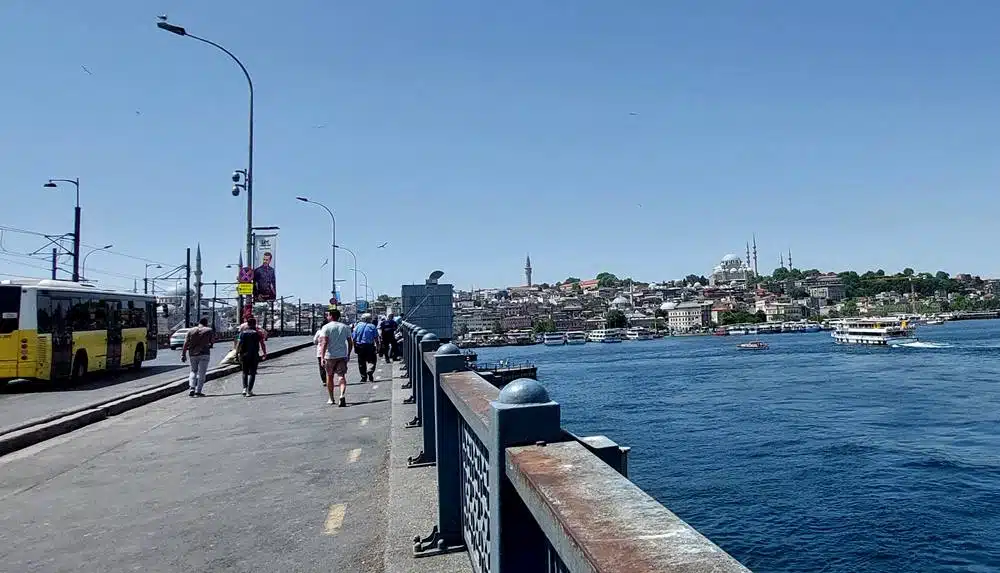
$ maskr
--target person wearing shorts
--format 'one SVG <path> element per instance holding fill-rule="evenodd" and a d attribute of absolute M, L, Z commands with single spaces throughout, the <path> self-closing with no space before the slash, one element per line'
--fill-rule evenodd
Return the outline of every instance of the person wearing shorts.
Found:
<path fill-rule="evenodd" d="M 348 363 L 354 347 L 354 342 L 351 337 L 351 329 L 345 324 L 339 321 L 341 316 L 339 309 L 330 309 L 327 314 L 327 322 L 321 330 L 320 343 L 323 358 L 322 362 L 326 372 L 326 379 L 329 398 L 327 403 L 331 405 L 335 403 L 340 407 L 346 407 L 346 395 L 347 385 L 346 376 Z M 335 402 L 335 394 L 334 387 L 338 382 L 340 387 L 340 397 Z"/>
<path fill-rule="evenodd" d="M 316 354 L 320 378 L 323 386 L 326 387 L 327 384 L 326 369 L 323 363 L 323 359 L 324 355 L 321 343 L 323 336 L 323 327 L 326 323 L 326 319 L 314 335 L 314 339 L 313 342 L 316 348 Z"/>

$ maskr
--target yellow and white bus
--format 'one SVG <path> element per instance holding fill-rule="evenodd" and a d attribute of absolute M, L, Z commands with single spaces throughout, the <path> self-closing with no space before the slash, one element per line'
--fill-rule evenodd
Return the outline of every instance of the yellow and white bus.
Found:
<path fill-rule="evenodd" d="M 139 369 L 143 361 L 155 358 L 157 353 L 157 308 L 154 296 L 102 290 L 85 284 L 55 280 L 2 280 L 0 284 L 0 384 L 18 379 L 58 381 L 71 379 L 78 380 L 90 373 L 128 368 Z"/>

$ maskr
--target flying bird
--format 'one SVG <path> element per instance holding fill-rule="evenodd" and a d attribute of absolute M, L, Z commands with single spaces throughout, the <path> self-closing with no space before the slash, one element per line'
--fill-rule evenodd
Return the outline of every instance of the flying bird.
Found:
<path fill-rule="evenodd" d="M 168 16 L 165 14 L 163 14 L 157 17 L 161 21 L 166 21 L 168 20 Z"/>
<path fill-rule="evenodd" d="M 637 116 L 640 114 L 637 112 L 629 112 L 629 115 L 632 116 Z"/>
<path fill-rule="evenodd" d="M 329 258 L 325 259 L 323 265 L 322 263 L 321 268 L 324 268 L 329 262 Z"/>
<path fill-rule="evenodd" d="M 139 116 L 141 115 L 141 111 L 137 110 L 135 111 L 135 115 Z"/>
<path fill-rule="evenodd" d="M 388 242 L 385 242 L 381 244 L 376 248 L 382 249 L 380 248 L 385 248 L 388 244 Z"/>
<path fill-rule="evenodd" d="M 81 64 L 81 68 L 89 75 L 93 75 L 92 73 L 86 66 L 82 65 Z"/>
<path fill-rule="evenodd" d="M 321 129 L 325 128 L 327 124 L 323 123 L 325 124 L 320 124 L 313 126 L 315 130 L 316 129 Z"/>

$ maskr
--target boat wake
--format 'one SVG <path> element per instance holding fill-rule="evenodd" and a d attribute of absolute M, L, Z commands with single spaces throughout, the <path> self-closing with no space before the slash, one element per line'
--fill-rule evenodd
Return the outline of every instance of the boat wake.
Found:
<path fill-rule="evenodd" d="M 953 348 L 951 344 L 918 341 L 917 341 L 915 342 L 905 343 L 893 346 L 900 347 L 910 348 L 927 349 L 938 349 Z"/>

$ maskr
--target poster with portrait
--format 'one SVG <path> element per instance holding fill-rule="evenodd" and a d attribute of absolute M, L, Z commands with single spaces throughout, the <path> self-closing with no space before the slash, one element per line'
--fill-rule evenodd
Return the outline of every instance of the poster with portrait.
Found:
<path fill-rule="evenodd" d="M 253 275 L 255 302 L 263 302 L 274 301 L 276 297 L 276 283 L 275 268 L 277 237 L 277 233 L 269 233 L 267 234 L 256 234 L 254 240 L 254 271 Z"/>

